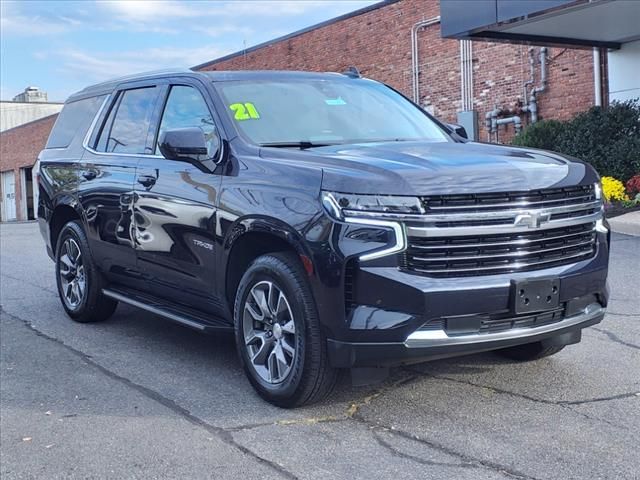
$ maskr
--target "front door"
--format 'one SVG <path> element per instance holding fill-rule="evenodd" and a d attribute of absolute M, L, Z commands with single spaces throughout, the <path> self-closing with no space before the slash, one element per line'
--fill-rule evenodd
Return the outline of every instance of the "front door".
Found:
<path fill-rule="evenodd" d="M 188 162 L 169 160 L 159 156 L 156 139 L 154 157 L 140 159 L 138 166 L 134 200 L 136 249 L 140 271 L 144 275 L 149 291 L 156 296 L 212 313 L 220 313 L 222 309 L 215 287 L 215 276 L 217 245 L 215 239 L 216 210 L 221 176 L 200 170 Z M 162 131 L 190 127 L 200 127 L 209 140 L 219 135 L 209 107 L 200 91 L 193 85 L 171 85 L 159 120 L 158 139 Z"/>

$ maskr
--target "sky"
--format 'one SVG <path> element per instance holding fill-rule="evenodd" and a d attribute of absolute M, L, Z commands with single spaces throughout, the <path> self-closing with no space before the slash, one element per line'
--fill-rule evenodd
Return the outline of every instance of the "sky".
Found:
<path fill-rule="evenodd" d="M 28 86 L 35 85 L 48 92 L 48 101 L 63 101 L 72 93 L 94 83 L 133 73 L 158 69 L 190 67 L 323 21 L 375 3 L 379 0 L 212 0 L 178 1 L 134 0 L 18 1 L 0 0 L 0 100 L 10 100 Z"/>

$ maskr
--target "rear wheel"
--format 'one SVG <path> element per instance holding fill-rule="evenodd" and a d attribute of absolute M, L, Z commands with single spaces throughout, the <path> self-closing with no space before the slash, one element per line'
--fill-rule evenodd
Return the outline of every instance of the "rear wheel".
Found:
<path fill-rule="evenodd" d="M 288 253 L 276 253 L 262 256 L 255 260 L 243 276 L 236 295 L 234 314 L 236 341 L 240 359 L 248 379 L 261 397 L 275 405 L 288 408 L 316 402 L 327 396 L 335 386 L 338 371 L 329 366 L 326 340 L 320 329 L 316 307 L 309 284 L 296 256 Z"/>
<path fill-rule="evenodd" d="M 550 345 L 544 342 L 533 342 L 535 343 L 524 344 L 495 351 L 497 354 L 510 359 L 524 362 L 525 361 L 532 361 L 553 355 L 563 350 L 566 345 Z"/>
<path fill-rule="evenodd" d="M 86 236 L 78 219 L 65 224 L 59 235 L 56 246 L 56 276 L 58 292 L 65 311 L 74 320 L 81 323 L 101 321 L 111 317 L 118 303 L 102 294 L 103 280 L 93 261 Z"/>

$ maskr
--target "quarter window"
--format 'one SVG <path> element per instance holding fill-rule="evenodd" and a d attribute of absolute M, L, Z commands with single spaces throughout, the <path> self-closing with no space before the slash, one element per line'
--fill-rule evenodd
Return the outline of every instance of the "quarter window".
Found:
<path fill-rule="evenodd" d="M 97 150 L 113 153 L 142 154 L 150 154 L 150 149 L 146 147 L 151 117 L 157 95 L 156 87 L 127 90 L 123 92 L 119 103 L 115 106 L 116 110 L 111 112 L 103 130 L 98 145 Z"/>
<path fill-rule="evenodd" d="M 213 118 L 204 99 L 197 89 L 189 86 L 178 85 L 172 87 L 165 107 L 156 142 L 156 154 L 159 154 L 158 143 L 163 131 L 183 128 L 198 127 L 202 129 L 206 139 L 209 157 L 212 158 L 217 152 L 219 141 L 218 136 Z"/>
<path fill-rule="evenodd" d="M 88 127 L 104 100 L 105 96 L 92 97 L 66 104 L 58 117 L 50 135 L 47 144 L 45 148 L 64 148 L 68 147 L 75 136 L 79 134 L 84 135 Z"/>

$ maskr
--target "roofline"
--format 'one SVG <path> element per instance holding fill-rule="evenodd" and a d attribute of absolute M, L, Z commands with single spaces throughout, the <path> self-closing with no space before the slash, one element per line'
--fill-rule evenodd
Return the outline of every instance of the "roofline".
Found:
<path fill-rule="evenodd" d="M 181 69 L 171 68 L 137 73 L 109 79 L 98 83 L 89 85 L 82 89 L 71 94 L 64 103 L 75 101 L 94 96 L 97 96 L 108 93 L 120 84 L 127 82 L 143 81 L 156 78 L 160 78 L 172 75 L 176 76 L 181 75 L 187 75 L 197 73 L 190 69 L 179 68 Z"/>
<path fill-rule="evenodd" d="M 22 102 L 10 100 L 0 100 L 0 103 L 24 104 L 48 105 L 64 105 L 64 102 L 52 102 L 46 101 L 48 102 L 39 102 L 41 101 L 35 102 Z"/>
<path fill-rule="evenodd" d="M 344 20 L 357 16 L 400 2 L 402 0 L 383 0 L 373 4 L 313 25 L 253 46 L 215 59 L 192 67 L 190 68 L 197 71 L 208 66 L 212 65 L 247 54 L 271 45 L 277 43 L 296 37 L 309 32 L 332 24 Z"/>
<path fill-rule="evenodd" d="M 0 135 L 3 135 L 14 130 L 34 124 L 51 118 L 57 116 L 61 113 L 59 112 L 52 114 L 39 118 L 10 128 L 1 132 L 0 131 Z"/>

